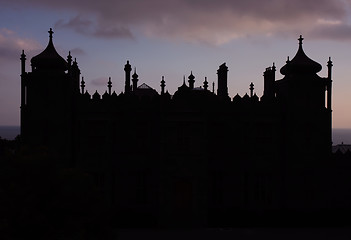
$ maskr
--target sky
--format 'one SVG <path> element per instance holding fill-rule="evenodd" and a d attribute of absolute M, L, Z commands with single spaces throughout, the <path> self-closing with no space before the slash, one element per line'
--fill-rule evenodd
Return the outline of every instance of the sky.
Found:
<path fill-rule="evenodd" d="M 145 83 L 159 91 L 161 78 L 165 76 L 166 88 L 172 95 L 183 82 L 183 76 L 188 77 L 191 71 L 195 77 L 195 86 L 202 86 L 205 76 L 210 83 L 217 83 L 217 69 L 224 61 L 229 68 L 228 77 L 229 96 L 234 97 L 237 93 L 242 96 L 249 91 L 249 83 L 254 82 L 256 94 L 260 97 L 263 93 L 263 73 L 266 67 L 272 66 L 273 61 L 277 67 L 276 80 L 283 78 L 279 71 L 288 57 L 294 57 L 298 48 L 298 39 L 301 33 L 304 38 L 303 47 L 306 54 L 312 59 L 320 63 L 324 68 L 318 73 L 322 78 L 327 76 L 327 61 L 330 56 L 333 62 L 333 128 L 351 128 L 351 0 L 267 0 L 263 1 L 253 0 L 130 0 L 126 1 L 64 0 L 0 0 L 0 125 L 13 126 L 19 125 L 20 97 L 20 55 L 23 49 L 27 57 L 26 71 L 30 71 L 30 59 L 44 50 L 48 42 L 48 29 L 53 28 L 54 34 L 53 39 L 56 49 L 61 56 L 66 58 L 69 51 L 77 61 L 89 93 L 93 93 L 97 90 L 101 95 L 107 88 L 107 80 L 111 77 L 112 89 L 118 93 L 124 91 L 124 65 L 128 59 L 139 75 L 139 85 Z"/>

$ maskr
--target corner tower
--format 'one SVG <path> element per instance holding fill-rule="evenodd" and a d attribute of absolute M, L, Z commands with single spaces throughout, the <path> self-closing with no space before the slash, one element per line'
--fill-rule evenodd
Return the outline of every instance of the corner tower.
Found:
<path fill-rule="evenodd" d="M 308 57 L 303 50 L 303 39 L 300 34 L 298 50 L 292 61 L 288 59 L 286 63 L 280 70 L 284 78 L 275 82 L 277 100 L 281 107 L 282 117 L 284 121 L 283 131 L 286 142 L 285 145 L 292 151 L 286 151 L 288 154 L 292 152 L 299 154 L 299 159 L 303 154 L 305 159 L 317 159 L 317 156 L 325 156 L 330 154 L 331 144 L 331 126 L 330 122 L 331 116 L 331 90 L 331 76 L 326 77 L 321 77 L 317 74 L 322 68 L 322 66 Z M 327 99 L 328 103 L 326 103 L 326 91 L 330 92 Z M 331 65 L 329 71 L 331 75 Z"/>
<path fill-rule="evenodd" d="M 21 98 L 21 135 L 24 143 L 29 145 L 44 146 L 52 156 L 68 160 L 71 156 L 71 143 L 72 133 L 71 133 L 76 95 L 79 94 L 79 76 L 80 72 L 76 60 L 71 67 L 71 61 L 68 62 L 57 53 L 53 43 L 53 32 L 50 27 L 49 34 L 49 41 L 47 47 L 39 54 L 31 59 L 32 72 L 25 72 L 24 66 L 25 56 L 23 52 L 21 56 L 22 65 L 21 80 L 21 87 L 22 91 Z M 71 60 L 70 54 L 68 59 Z"/>

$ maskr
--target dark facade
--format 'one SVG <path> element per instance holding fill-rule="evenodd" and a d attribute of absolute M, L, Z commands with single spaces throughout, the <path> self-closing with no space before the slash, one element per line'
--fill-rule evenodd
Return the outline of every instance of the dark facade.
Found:
<path fill-rule="evenodd" d="M 116 212 L 121 225 L 182 226 L 200 226 L 237 225 L 254 218 L 259 221 L 260 217 L 268 213 L 278 217 L 287 213 L 316 211 L 327 207 L 330 199 L 325 196 L 323 175 L 329 167 L 327 163 L 331 156 L 331 129 L 332 61 L 328 61 L 328 77 L 320 77 L 317 73 L 323 68 L 320 64 L 307 57 L 302 48 L 303 37 L 299 38 L 298 50 L 294 58 L 287 61 L 280 71 L 285 76 L 277 81 L 275 77 L 276 66 L 268 67 L 264 73 L 264 92 L 261 98 L 254 94 L 254 84 L 250 84 L 250 95 L 229 97 L 227 83 L 228 68 L 224 62 L 218 69 L 217 94 L 209 90 L 207 78 L 201 87 L 195 87 L 195 77 L 191 72 L 187 85 L 185 81 L 172 96 L 165 90 L 166 82 L 162 76 L 161 94 L 144 83 L 138 86 L 138 76 L 128 61 L 125 67 L 125 92 L 118 95 L 112 90 L 112 83 L 109 78 L 106 92 L 101 95 L 97 92 L 91 95 L 87 92 L 77 64 L 70 55 L 64 60 L 55 50 L 50 29 L 49 44 L 43 52 L 31 59 L 32 72 L 25 72 L 26 55 L 22 52 L 21 95 L 21 135 L 24 143 L 45 146 L 53 157 L 62 159 L 67 165 L 80 168 L 93 175 L 103 190 L 107 202 Z"/>

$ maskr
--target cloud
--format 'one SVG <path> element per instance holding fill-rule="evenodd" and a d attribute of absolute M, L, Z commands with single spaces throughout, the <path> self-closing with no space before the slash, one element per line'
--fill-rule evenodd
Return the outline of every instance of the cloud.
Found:
<path fill-rule="evenodd" d="M 102 26 L 102 24 L 85 18 L 79 15 L 77 15 L 69 20 L 65 21 L 61 19 L 55 23 L 55 28 L 62 28 L 71 29 L 78 33 L 89 36 L 92 36 L 100 38 L 127 38 L 132 39 L 133 37 L 132 33 L 127 27 L 110 25 Z"/>
<path fill-rule="evenodd" d="M 91 83 L 96 86 L 102 86 L 106 85 L 107 87 L 108 78 L 106 77 L 101 77 L 91 80 Z"/>
<path fill-rule="evenodd" d="M 350 1 L 344 0 L 318 0 L 267 0 L 263 1 L 251 0 L 150 0 L 147 1 L 133 0 L 124 1 L 120 0 L 112 1 L 78 0 L 74 1 L 68 0 L 53 1 L 41 0 L 19 0 L 15 2 L 31 7 L 49 8 L 53 10 L 65 10 L 75 13 L 71 19 L 57 21 L 56 28 L 69 28 L 81 34 L 101 38 L 123 38 L 130 39 L 141 33 L 151 38 L 161 38 L 169 40 L 206 43 L 218 45 L 240 38 L 257 35 L 273 36 L 277 33 L 293 34 L 294 36 L 298 33 L 308 33 L 321 24 L 320 19 L 328 19 L 329 23 L 347 22 L 347 16 L 350 9 Z M 2 0 L 9 4 L 15 4 L 8 0 Z M 329 28 L 338 27 L 335 24 Z"/>
<path fill-rule="evenodd" d="M 35 51 L 42 48 L 40 44 L 36 41 L 32 39 L 28 39 L 19 37 L 15 32 L 9 29 L 3 28 L 1 29 L 0 30 L 0 61 L 1 63 L 7 61 L 18 61 L 22 50 L 26 50 L 26 52 L 30 52 Z"/>
<path fill-rule="evenodd" d="M 350 41 L 351 39 L 351 24 L 338 22 L 327 22 L 327 23 L 319 25 L 310 32 L 310 36 L 315 38 L 322 39 L 330 39 L 340 41 Z"/>
<path fill-rule="evenodd" d="M 85 51 L 82 49 L 78 47 L 71 49 L 70 51 L 72 55 L 85 55 Z"/>

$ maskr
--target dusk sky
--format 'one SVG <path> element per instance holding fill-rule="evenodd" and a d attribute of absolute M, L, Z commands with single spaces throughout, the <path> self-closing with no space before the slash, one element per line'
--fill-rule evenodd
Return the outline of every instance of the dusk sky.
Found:
<path fill-rule="evenodd" d="M 26 71 L 30 71 L 30 59 L 41 52 L 48 45 L 48 28 L 53 28 L 54 45 L 59 54 L 66 59 L 69 50 L 77 61 L 86 84 L 86 89 L 92 94 L 97 90 L 102 94 L 107 88 L 108 77 L 112 77 L 113 89 L 119 94 L 124 88 L 124 65 L 128 59 L 133 67 L 136 67 L 139 78 L 139 85 L 145 83 L 159 91 L 161 78 L 165 76 L 166 88 L 172 95 L 182 83 L 184 74 L 188 78 L 191 71 L 195 77 L 195 86 L 202 86 L 205 77 L 217 85 L 217 67 L 225 62 L 229 68 L 228 77 L 229 96 L 234 97 L 237 93 L 242 96 L 249 91 L 249 85 L 252 81 L 255 85 L 255 91 L 259 97 L 263 95 L 263 71 L 274 62 L 277 68 L 276 80 L 283 78 L 279 70 L 285 63 L 287 56 L 294 57 L 298 47 L 298 39 L 300 34 L 304 36 L 303 48 L 308 56 L 322 65 L 321 77 L 327 77 L 327 61 L 330 56 L 333 62 L 333 128 L 351 128 L 351 0 L 264 0 L 146 0 L 109 1 L 81 0 L 0 0 L 0 125 L 19 125 L 20 89 L 20 55 L 23 48 L 27 57 Z"/>

